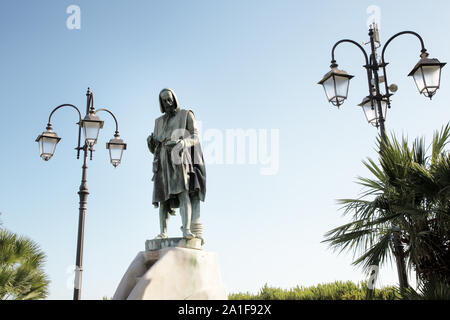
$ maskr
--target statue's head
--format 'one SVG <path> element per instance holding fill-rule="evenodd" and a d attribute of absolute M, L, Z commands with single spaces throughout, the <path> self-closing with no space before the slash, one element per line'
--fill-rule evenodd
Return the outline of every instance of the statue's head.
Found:
<path fill-rule="evenodd" d="M 161 90 L 160 94 L 159 95 L 160 109 L 162 113 L 173 113 L 179 109 L 177 98 L 173 90 L 165 88 L 166 89 Z"/>

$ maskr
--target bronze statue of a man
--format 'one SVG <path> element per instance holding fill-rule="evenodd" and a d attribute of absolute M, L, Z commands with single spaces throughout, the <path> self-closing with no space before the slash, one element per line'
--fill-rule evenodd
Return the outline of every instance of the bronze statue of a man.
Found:
<path fill-rule="evenodd" d="M 146 139 L 150 152 L 154 154 L 153 167 L 153 177 L 154 185 L 152 202 L 155 207 L 159 206 L 160 234 L 155 238 L 160 239 L 167 238 L 167 223 L 170 215 L 175 215 L 175 208 L 179 208 L 182 221 L 182 229 L 183 237 L 189 239 L 196 237 L 202 239 L 202 226 L 200 222 L 200 200 L 204 202 L 206 190 L 206 174 L 202 151 L 200 146 L 196 121 L 192 110 L 180 109 L 175 93 L 170 89 L 163 89 L 159 95 L 160 111 L 165 114 L 156 119 L 153 133 Z"/>

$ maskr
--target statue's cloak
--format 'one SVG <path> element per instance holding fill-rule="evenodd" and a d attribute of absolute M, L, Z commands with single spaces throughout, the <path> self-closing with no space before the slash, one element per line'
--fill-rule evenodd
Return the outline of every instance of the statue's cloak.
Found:
<path fill-rule="evenodd" d="M 206 173 L 202 151 L 198 135 L 198 131 L 195 118 L 192 110 L 180 109 L 174 92 L 172 92 L 176 105 L 176 113 L 173 115 L 165 114 L 155 120 L 155 126 L 153 134 L 153 139 L 149 143 L 150 152 L 154 153 L 153 170 L 153 179 L 154 183 L 152 203 L 156 207 L 163 202 L 167 203 L 171 209 L 179 207 L 177 195 L 182 192 L 188 190 L 191 197 L 197 197 L 204 202 L 206 191 Z M 164 145 L 169 140 L 175 141 L 180 138 L 184 139 L 186 148 L 170 147 Z M 160 97 L 160 110 L 164 112 L 162 102 Z"/>

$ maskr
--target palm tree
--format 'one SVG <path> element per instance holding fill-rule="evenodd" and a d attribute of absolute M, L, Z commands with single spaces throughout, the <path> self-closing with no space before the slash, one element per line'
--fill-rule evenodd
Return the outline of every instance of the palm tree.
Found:
<path fill-rule="evenodd" d="M 444 149 L 450 139 L 450 129 L 449 124 L 434 134 L 431 146 L 431 155 L 427 156 L 423 137 L 416 139 L 410 147 L 404 137 L 400 143 L 394 135 L 384 140 L 378 138 L 377 143 L 381 148 L 379 165 L 369 158 L 363 162 L 375 178 L 366 178 L 358 177 L 358 183 L 366 188 L 359 199 L 342 199 L 338 202 L 343 205 L 344 215 L 352 214 L 352 221 L 326 233 L 324 242 L 328 242 L 332 248 L 342 251 L 349 250 L 358 256 L 352 264 L 361 265 L 366 272 L 371 265 L 380 265 L 392 259 L 395 251 L 392 240 L 394 236 L 399 236 L 404 248 L 404 257 L 408 262 L 408 270 L 415 269 L 419 282 L 426 282 L 438 278 L 441 283 L 450 284 L 450 153 Z"/>
<path fill-rule="evenodd" d="M 4 229 L 0 229 L 0 300 L 12 299 L 21 300 L 44 299 L 48 294 L 48 286 L 49 282 L 42 268 L 46 256 L 41 252 L 37 244 L 26 238 L 18 236 Z"/>

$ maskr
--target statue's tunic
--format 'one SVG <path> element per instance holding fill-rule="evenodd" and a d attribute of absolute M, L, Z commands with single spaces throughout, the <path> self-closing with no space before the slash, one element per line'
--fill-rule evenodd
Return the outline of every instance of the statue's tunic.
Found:
<path fill-rule="evenodd" d="M 198 131 L 194 115 L 191 110 L 177 109 L 176 114 L 171 116 L 165 114 L 155 120 L 155 126 L 153 134 L 153 141 L 149 145 L 150 150 L 154 152 L 153 171 L 153 179 L 154 183 L 152 203 L 156 206 L 162 202 L 167 202 L 171 208 L 178 207 L 178 200 L 176 195 L 188 190 L 192 198 L 198 196 L 200 200 L 204 201 L 206 190 L 206 175 L 202 151 L 198 137 Z M 180 138 L 184 139 L 185 145 L 183 149 L 178 146 L 165 146 L 165 143 L 170 140 L 175 141 Z"/>

